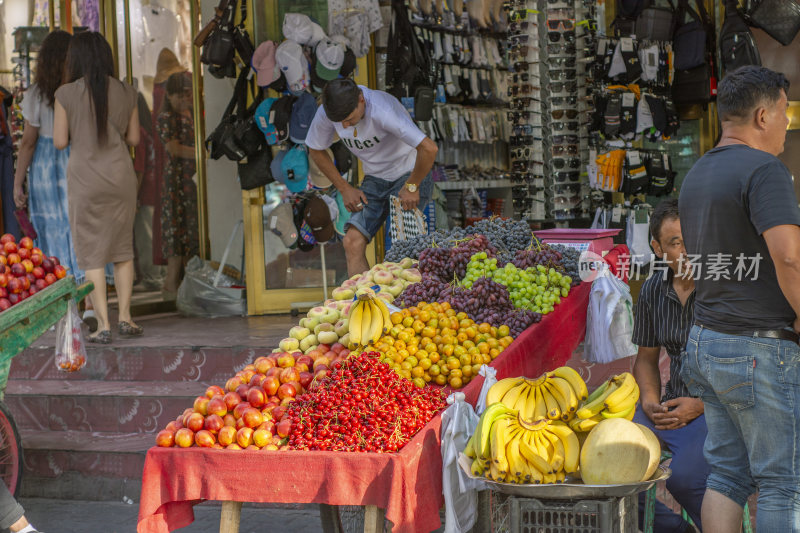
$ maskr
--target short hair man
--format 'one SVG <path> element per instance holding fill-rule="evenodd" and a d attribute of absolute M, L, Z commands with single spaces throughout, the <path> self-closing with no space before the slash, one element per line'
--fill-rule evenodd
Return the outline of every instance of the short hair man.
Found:
<path fill-rule="evenodd" d="M 704 453 L 711 467 L 702 508 L 704 533 L 740 531 L 743 504 L 758 489 L 757 531 L 787 532 L 800 530 L 800 349 L 797 331 L 800 321 L 800 214 L 789 171 L 776 156 L 783 152 L 788 123 L 787 80 L 783 75 L 762 67 L 746 66 L 728 74 L 719 85 L 716 103 L 723 131 L 718 145 L 701 157 L 686 175 L 680 194 L 680 216 L 689 259 L 696 272 L 695 324 L 690 333 L 681 374 L 691 393 L 702 397 L 708 430 Z"/>
<path fill-rule="evenodd" d="M 388 217 L 390 196 L 398 196 L 404 209 L 408 210 L 427 205 L 431 198 L 433 183 L 429 175 L 438 151 L 437 145 L 416 126 L 406 110 L 395 97 L 387 93 L 359 86 L 351 79 L 337 79 L 328 83 L 322 91 L 322 105 L 318 109 L 309 130 L 306 141 L 310 156 L 317 166 L 341 193 L 346 208 L 353 214 L 348 222 L 344 242 L 349 275 L 361 274 L 369 268 L 365 253 L 367 245 Z M 353 187 L 340 176 L 330 156 L 324 151 L 334 142 L 336 134 L 362 163 L 365 176 L 360 189 Z"/>
<path fill-rule="evenodd" d="M 640 407 L 634 417 L 634 421 L 649 427 L 672 454 L 671 475 L 666 487 L 673 497 L 687 512 L 697 526 L 701 525 L 701 508 L 710 467 L 703 457 L 703 445 L 707 432 L 702 399 L 691 396 L 680 376 L 681 363 L 687 339 L 694 320 L 695 284 L 685 260 L 686 252 L 683 241 L 677 199 L 667 199 L 657 205 L 650 219 L 651 245 L 663 268 L 655 270 L 642 286 L 636 306 L 634 321 L 633 342 L 639 346 L 633 372 L 640 389 Z M 694 527 L 661 503 L 657 501 L 654 528 L 655 533 L 672 533 L 695 532 Z M 662 346 L 670 357 L 670 376 L 662 398 L 659 359 Z M 643 529 L 645 494 L 640 493 L 640 529 Z"/>

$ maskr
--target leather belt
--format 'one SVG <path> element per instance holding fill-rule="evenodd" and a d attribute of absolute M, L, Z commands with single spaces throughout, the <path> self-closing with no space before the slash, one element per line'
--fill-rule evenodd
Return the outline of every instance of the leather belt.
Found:
<path fill-rule="evenodd" d="M 800 334 L 787 329 L 765 330 L 737 331 L 721 331 L 716 328 L 712 328 L 696 322 L 698 326 L 720 333 L 739 336 L 785 340 L 793 342 L 800 345 Z"/>

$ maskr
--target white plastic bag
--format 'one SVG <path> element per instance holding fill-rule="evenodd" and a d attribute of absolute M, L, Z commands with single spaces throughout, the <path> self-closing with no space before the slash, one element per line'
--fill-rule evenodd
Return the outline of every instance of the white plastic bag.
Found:
<path fill-rule="evenodd" d="M 497 381 L 496 375 L 497 370 L 483 363 L 479 370 L 479 375 L 484 376 L 484 381 L 482 385 L 476 405 L 476 412 L 479 417 L 485 410 L 486 408 L 486 398 L 488 391 Z"/>
<path fill-rule="evenodd" d="M 649 215 L 645 209 L 635 209 L 630 211 L 627 221 L 626 228 L 626 243 L 630 251 L 630 268 L 635 266 L 642 267 L 648 264 L 652 257 L 649 241 Z"/>
<path fill-rule="evenodd" d="M 449 406 L 442 415 L 441 448 L 443 467 L 443 492 L 445 503 L 446 519 L 444 533 L 464 533 L 470 530 L 477 520 L 478 507 L 477 492 L 486 488 L 484 482 L 469 478 L 458 465 L 459 454 L 464 450 L 469 439 L 476 428 L 479 420 L 471 405 L 465 401 L 465 394 L 456 391 L 447 398 Z"/>
<path fill-rule="evenodd" d="M 612 274 L 607 264 L 601 263 L 598 267 L 598 274 L 592 285 L 587 312 L 587 320 L 585 342 L 585 360 L 589 362 L 606 363 L 637 354 L 638 347 L 632 343 L 633 323 L 632 301 L 629 286 Z"/>
<path fill-rule="evenodd" d="M 212 318 L 231 316 L 246 316 L 246 310 L 245 289 L 233 288 L 234 280 L 212 268 L 209 262 L 195 256 L 187 262 L 185 276 L 179 287 L 177 296 L 176 307 L 182 315 Z"/>
<path fill-rule="evenodd" d="M 55 361 L 57 368 L 62 371 L 69 372 L 74 372 L 79 370 L 86 364 L 86 352 L 84 340 L 81 328 L 81 321 L 75 301 L 71 299 L 69 302 L 67 312 L 57 324 L 56 332 Z"/>

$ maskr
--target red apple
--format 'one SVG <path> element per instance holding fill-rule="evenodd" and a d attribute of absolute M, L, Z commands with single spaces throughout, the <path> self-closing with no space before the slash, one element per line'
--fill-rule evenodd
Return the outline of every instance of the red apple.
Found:
<path fill-rule="evenodd" d="M 266 402 L 266 395 L 263 389 L 256 387 L 252 387 L 248 392 L 247 396 L 247 400 L 250 405 L 255 408 L 261 408 Z"/>
<path fill-rule="evenodd" d="M 220 395 L 218 396 L 222 396 L 226 393 L 225 392 L 221 387 L 214 385 L 207 387 L 205 395 L 210 399 L 211 399 L 215 396 Z"/>
<path fill-rule="evenodd" d="M 52 273 L 55 265 L 54 265 L 50 259 L 46 257 L 42 259 L 42 266 L 47 273 Z"/>
<path fill-rule="evenodd" d="M 63 279 L 67 274 L 66 270 L 63 266 L 59 265 L 57 265 L 54 269 L 54 273 L 57 279 Z"/>
<path fill-rule="evenodd" d="M 195 400 L 193 406 L 195 412 L 205 416 L 208 414 L 207 408 L 210 400 L 205 396 L 198 396 Z"/>
<path fill-rule="evenodd" d="M 35 286 L 39 292 L 40 291 L 44 289 L 48 286 L 48 283 L 43 279 L 37 279 L 35 285 Z"/>
<path fill-rule="evenodd" d="M 277 430 L 277 435 L 282 438 L 284 438 L 288 436 L 291 430 L 291 420 L 287 418 L 287 419 L 283 420 L 278 423 L 276 428 Z"/>
<path fill-rule="evenodd" d="M 223 396 L 217 395 L 210 399 L 207 406 L 207 415 L 216 415 L 222 417 L 228 412 L 228 408 L 225 400 Z"/>
<path fill-rule="evenodd" d="M 204 424 L 204 429 L 211 432 L 212 434 L 216 434 L 224 427 L 224 423 L 223 418 L 216 414 L 211 414 L 206 416 Z"/>
<path fill-rule="evenodd" d="M 0 237 L 0 244 L 4 244 L 8 242 L 15 242 L 16 238 L 15 240 L 14 234 L 6 233 L 1 236 Z"/>
<path fill-rule="evenodd" d="M 295 363 L 295 358 L 290 353 L 284 352 L 278 356 L 277 366 L 284 368 L 292 367 Z"/>
<path fill-rule="evenodd" d="M 256 429 L 253 433 L 252 438 L 253 444 L 259 448 L 262 448 L 271 442 L 272 434 L 264 429 Z"/>
<path fill-rule="evenodd" d="M 175 433 L 166 429 L 159 432 L 156 437 L 156 445 L 160 447 L 170 447 L 174 446 L 175 442 Z"/>
<path fill-rule="evenodd" d="M 15 263 L 11 265 L 11 273 L 16 277 L 20 278 L 25 276 L 27 272 L 24 265 L 21 263 Z"/>
<path fill-rule="evenodd" d="M 220 445 L 227 446 L 236 441 L 236 434 L 237 430 L 231 426 L 224 426 L 219 432 L 217 438 Z"/>
<path fill-rule="evenodd" d="M 18 248 L 17 253 L 23 261 L 30 261 L 31 255 L 31 251 L 25 248 Z M 32 261 L 31 264 L 33 264 Z"/>
<path fill-rule="evenodd" d="M 225 387 L 227 391 L 231 392 L 235 391 L 237 387 L 243 383 L 240 377 L 236 376 L 227 380 Z"/>
<path fill-rule="evenodd" d="M 223 418 L 224 423 L 226 426 L 235 427 L 237 421 L 233 414 L 231 413 L 227 413 Z"/>
<path fill-rule="evenodd" d="M 225 402 L 228 411 L 232 411 L 237 405 L 241 403 L 241 397 L 235 392 L 227 392 L 223 398 Z"/>
<path fill-rule="evenodd" d="M 205 420 L 203 415 L 199 413 L 193 413 L 186 419 L 186 427 L 194 432 L 196 432 L 202 429 L 204 425 Z"/>
<path fill-rule="evenodd" d="M 287 409 L 286 407 L 281 405 L 282 406 L 275 407 L 272 412 L 272 413 L 274 420 L 280 421 L 282 419 L 285 414 Z"/>
<path fill-rule="evenodd" d="M 34 266 L 30 271 L 37 280 L 42 279 L 44 278 L 45 274 L 44 269 L 38 266 Z M 23 263 L 24 265 L 24 260 Z"/>
<path fill-rule="evenodd" d="M 275 366 L 275 362 L 265 357 L 259 357 L 255 362 L 255 367 L 257 372 L 261 374 L 265 374 L 271 368 Z"/>
<path fill-rule="evenodd" d="M 20 247 L 28 250 L 32 250 L 34 246 L 33 240 L 30 237 L 26 236 L 21 239 L 20 238 L 19 245 Z"/>
<path fill-rule="evenodd" d="M 258 427 L 264 421 L 260 410 L 251 407 L 244 411 L 242 415 L 242 419 L 246 427 L 254 428 Z"/>
<path fill-rule="evenodd" d="M 208 448 L 212 447 L 215 442 L 214 436 L 209 430 L 202 429 L 196 433 L 195 438 L 195 442 L 198 447 L 204 447 Z"/>
<path fill-rule="evenodd" d="M 60 260 L 55 256 L 50 256 L 50 260 L 53 262 L 54 266 L 54 267 L 60 265 Z"/>
<path fill-rule="evenodd" d="M 239 395 L 242 399 L 242 400 L 246 400 L 247 394 L 250 388 L 249 385 L 245 385 L 244 383 L 240 385 L 235 389 L 235 393 Z"/>
<path fill-rule="evenodd" d="M 30 287 L 31 283 L 30 279 L 26 277 L 21 277 L 23 278 L 19 278 L 22 284 L 23 291 L 27 291 Z"/>
<path fill-rule="evenodd" d="M 11 307 L 12 305 L 11 301 L 7 298 L 0 298 L 0 311 L 3 311 Z"/>
<path fill-rule="evenodd" d="M 262 387 L 267 396 L 272 396 L 276 395 L 281 383 L 277 376 L 266 376 L 262 382 Z"/>
<path fill-rule="evenodd" d="M 245 410 L 249 409 L 251 407 L 249 403 L 247 402 L 240 402 L 233 410 L 233 414 L 236 419 L 240 419 Z"/>
<path fill-rule="evenodd" d="M 16 264 L 20 263 L 22 259 L 21 258 L 17 253 L 12 253 L 7 255 L 7 263 L 10 265 Z"/>
<path fill-rule="evenodd" d="M 193 431 L 187 428 L 180 428 L 176 433 L 174 438 L 175 444 L 183 448 L 187 448 L 193 445 L 195 436 Z"/>
<path fill-rule="evenodd" d="M 34 265 L 39 266 L 41 266 L 43 262 L 43 258 L 42 254 L 33 251 L 30 258 L 34 264 Z"/>
<path fill-rule="evenodd" d="M 313 373 L 307 372 L 301 372 L 299 375 L 299 381 L 304 390 L 308 388 L 314 377 Z"/>
<path fill-rule="evenodd" d="M 48 286 L 54 284 L 57 279 L 54 274 L 50 273 L 49 273 L 45 275 L 45 280 Z"/>
<path fill-rule="evenodd" d="M 294 381 L 299 381 L 299 371 L 293 367 L 288 367 L 290 368 L 285 368 L 281 371 L 279 379 L 280 379 L 281 383 L 286 383 Z"/>
<path fill-rule="evenodd" d="M 248 427 L 244 427 L 237 431 L 236 440 L 240 447 L 245 448 L 252 444 L 253 429 Z"/>
<path fill-rule="evenodd" d="M 18 278 L 15 277 L 8 280 L 7 287 L 8 291 L 13 295 L 18 295 L 23 289 L 23 285 L 22 281 Z"/>
<path fill-rule="evenodd" d="M 10 255 L 16 253 L 17 253 L 18 249 L 17 244 L 13 242 L 9 241 L 4 243 L 3 248 L 6 253 L 6 254 Z"/>
<path fill-rule="evenodd" d="M 291 383 L 284 383 L 279 387 L 278 394 L 279 398 L 282 400 L 288 397 L 295 397 L 297 394 L 297 388 Z"/>

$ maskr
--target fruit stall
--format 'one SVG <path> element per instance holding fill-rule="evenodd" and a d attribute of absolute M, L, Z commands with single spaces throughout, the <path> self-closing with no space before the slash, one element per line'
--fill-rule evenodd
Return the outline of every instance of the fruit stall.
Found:
<path fill-rule="evenodd" d="M 485 363 L 496 369 L 498 379 L 519 376 L 536 376 L 565 364 L 583 337 L 591 283 L 581 283 L 577 274 L 577 252 L 567 247 L 547 246 L 512 221 L 496 220 L 463 236 L 432 234 L 404 244 L 397 262 L 385 262 L 343 284 L 324 305 L 309 312 L 272 353 L 263 354 L 221 386 L 212 385 L 158 435 L 144 466 L 138 532 L 169 532 L 193 522 L 193 506 L 205 500 L 223 501 L 221 532 L 236 533 L 242 503 L 316 503 L 334 506 L 355 505 L 366 506 L 366 531 L 382 531 L 384 517 L 393 524 L 393 532 L 431 531 L 440 527 L 439 510 L 442 505 L 441 415 L 448 393 L 461 389 L 472 404 L 477 400 L 483 380 L 478 371 Z M 615 249 L 606 256 L 613 267 L 621 250 Z"/>

